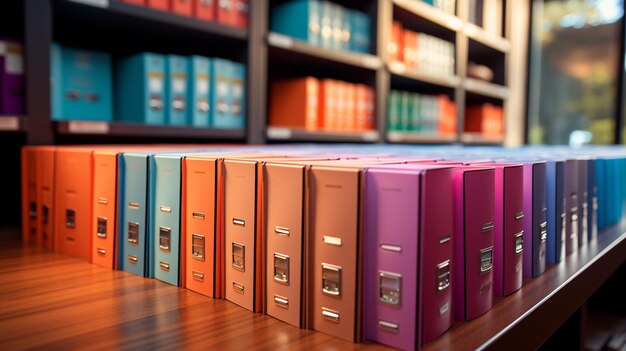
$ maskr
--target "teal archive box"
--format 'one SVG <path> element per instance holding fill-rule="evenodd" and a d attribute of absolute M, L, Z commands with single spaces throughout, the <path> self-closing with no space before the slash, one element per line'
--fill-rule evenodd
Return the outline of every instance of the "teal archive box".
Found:
<path fill-rule="evenodd" d="M 349 19 L 351 26 L 351 32 L 349 44 L 349 50 L 361 53 L 369 53 L 371 45 L 370 33 L 371 29 L 370 19 L 368 14 L 354 10 L 349 10 Z"/>
<path fill-rule="evenodd" d="M 109 54 L 98 52 L 68 48 L 54 43 L 51 48 L 51 89 L 52 120 L 81 120 L 112 121 L 113 115 L 111 58 Z"/>
<path fill-rule="evenodd" d="M 317 46 L 321 46 L 321 12 L 322 2 L 317 0 L 297 0 L 295 1 L 285 2 L 275 7 L 271 14 L 271 21 L 270 25 L 271 31 L 282 34 L 305 41 L 312 45 Z"/>
<path fill-rule="evenodd" d="M 119 60 L 116 69 L 116 117 L 120 120 L 156 125 L 165 123 L 164 96 L 165 60 L 162 55 L 151 53 L 142 53 Z"/>
<path fill-rule="evenodd" d="M 166 60 L 165 99 L 166 121 L 171 125 L 183 126 L 191 124 L 188 118 L 188 78 L 188 66 L 186 57 L 175 55 L 167 55 Z"/>
<path fill-rule="evenodd" d="M 212 124 L 214 128 L 243 129 L 245 126 L 246 104 L 246 66 L 242 64 L 223 59 L 215 58 L 213 61 L 213 69 L 211 90 Z"/>
<path fill-rule="evenodd" d="M 211 123 L 211 112 L 212 106 L 210 103 L 210 90 L 212 77 L 211 72 L 212 61 L 209 57 L 195 56 L 188 57 L 188 81 L 189 103 L 188 111 L 189 115 L 188 119 L 194 127 L 210 127 Z"/>

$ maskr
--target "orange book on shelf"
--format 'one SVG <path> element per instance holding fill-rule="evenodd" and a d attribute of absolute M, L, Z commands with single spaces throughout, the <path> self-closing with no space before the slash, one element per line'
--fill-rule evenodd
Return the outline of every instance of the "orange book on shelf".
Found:
<path fill-rule="evenodd" d="M 356 129 L 356 84 L 346 83 L 344 87 L 345 121 L 344 119 L 343 129 L 347 131 L 355 131 Z"/>
<path fill-rule="evenodd" d="M 389 62 L 403 62 L 403 56 L 402 58 L 403 50 L 403 29 L 402 24 L 398 21 L 394 21 L 392 25 L 391 32 L 391 39 L 388 46 L 388 54 Z"/>
<path fill-rule="evenodd" d="M 337 113 L 336 102 L 336 85 L 334 80 L 330 79 L 322 79 L 319 84 L 318 107 L 318 117 L 320 120 L 320 126 L 325 130 L 332 130 L 336 124 Z"/>
<path fill-rule="evenodd" d="M 354 87 L 355 113 L 354 130 L 359 131 L 365 130 L 365 126 L 367 117 L 366 108 L 366 92 L 367 86 L 360 84 L 356 84 Z"/>
<path fill-rule="evenodd" d="M 37 201 L 40 214 L 38 218 L 37 231 L 37 236 L 41 239 L 40 243 L 42 247 L 52 250 L 54 246 L 54 191 L 55 169 L 55 159 L 56 147 L 50 146 L 41 146 L 37 148 Z"/>
<path fill-rule="evenodd" d="M 335 81 L 335 91 L 336 115 L 336 121 L 333 127 L 334 130 L 345 130 L 346 118 L 347 111 L 346 110 L 346 87 L 348 83 L 341 81 Z"/>
<path fill-rule="evenodd" d="M 54 221 L 55 233 L 55 250 L 61 253 L 91 261 L 91 227 L 93 179 L 93 152 L 91 148 L 71 147 L 73 148 L 61 148 L 56 151 L 55 160 L 55 201 L 54 211 L 55 217 Z"/>
<path fill-rule="evenodd" d="M 404 30 L 403 33 L 402 57 L 405 64 L 408 69 L 415 69 L 417 66 L 417 33 L 413 31 L 408 30 Z"/>
<path fill-rule="evenodd" d="M 480 133 L 482 130 L 482 122 L 484 111 L 484 105 L 473 105 L 471 106 L 467 106 L 465 110 L 465 114 L 464 129 L 465 132 Z"/>
<path fill-rule="evenodd" d="M 364 91 L 365 93 L 365 117 L 366 115 L 364 129 L 367 130 L 373 130 L 376 128 L 375 113 L 375 94 L 374 90 L 370 87 L 366 87 Z"/>
<path fill-rule="evenodd" d="M 40 244 L 40 239 L 37 234 L 38 207 L 37 200 L 37 147 L 26 146 L 21 149 L 21 181 L 22 215 L 22 238 L 23 242 L 28 242 Z"/>
<path fill-rule="evenodd" d="M 500 106 L 490 105 L 486 112 L 487 112 L 485 117 L 483 121 L 482 131 L 485 136 L 494 137 L 503 137 L 503 110 Z"/>
<path fill-rule="evenodd" d="M 456 106 L 454 102 L 450 100 L 449 96 L 444 95 L 440 95 L 436 98 L 438 99 L 439 111 L 438 132 L 442 135 L 456 135 Z"/>
<path fill-rule="evenodd" d="M 319 83 L 317 79 L 312 77 L 301 78 L 277 81 L 272 83 L 271 90 L 270 101 L 269 126 L 302 127 L 309 130 L 316 130 L 320 125 L 318 105 Z"/>
<path fill-rule="evenodd" d="M 215 7 L 217 0 L 193 0 L 194 8 L 194 14 L 197 18 L 208 21 L 213 21 L 215 18 Z"/>
<path fill-rule="evenodd" d="M 171 0 L 171 11 L 176 14 L 181 15 L 188 16 L 192 16 L 193 12 L 193 1 L 191 0 Z"/>
<path fill-rule="evenodd" d="M 170 7 L 170 0 L 145 0 L 147 1 L 147 5 L 152 8 L 164 11 L 168 11 Z"/>

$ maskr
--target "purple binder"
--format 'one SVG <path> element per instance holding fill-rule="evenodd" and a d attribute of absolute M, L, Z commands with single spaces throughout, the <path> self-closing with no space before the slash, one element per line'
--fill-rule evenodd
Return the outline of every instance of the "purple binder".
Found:
<path fill-rule="evenodd" d="M 445 332 L 453 323 L 451 273 L 453 216 L 452 193 L 452 168 L 442 166 L 414 165 L 370 167 L 366 181 L 365 206 L 363 299 L 364 303 L 364 338 L 402 349 L 418 349 L 424 344 Z"/>
<path fill-rule="evenodd" d="M 455 167 L 454 174 L 454 265 L 454 309 L 456 320 L 468 321 L 485 313 L 492 307 L 493 299 L 493 267 L 494 223 L 494 168 L 473 166 Z"/>
<path fill-rule="evenodd" d="M 546 182 L 546 161 L 528 161 L 524 163 L 524 184 L 523 188 L 524 194 L 524 230 L 523 239 L 524 243 L 523 258 L 523 274 L 527 277 L 536 277 L 544 272 L 546 263 L 547 219 L 547 210 L 546 195 L 547 191 Z"/>
<path fill-rule="evenodd" d="M 7 115 L 20 115 L 24 114 L 24 83 L 23 66 L 22 45 L 16 41 L 8 39 L 0 39 L 0 114 Z"/>

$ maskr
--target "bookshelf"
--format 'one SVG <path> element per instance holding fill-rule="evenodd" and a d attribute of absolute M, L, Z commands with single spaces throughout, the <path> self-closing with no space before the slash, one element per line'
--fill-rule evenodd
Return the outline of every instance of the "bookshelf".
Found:
<path fill-rule="evenodd" d="M 164 126 L 133 128 L 114 122 L 108 123 L 108 133 L 97 132 L 103 142 L 109 137 L 123 136 L 143 138 L 157 138 L 165 135 L 185 141 L 195 139 L 245 141 L 252 143 L 263 143 L 269 141 L 297 141 L 302 142 L 324 140 L 340 142 L 395 142 L 416 143 L 429 142 L 474 143 L 475 137 L 464 137 L 464 110 L 468 103 L 492 102 L 504 108 L 507 120 L 523 114 L 524 90 L 518 89 L 511 95 L 509 84 L 510 76 L 521 74 L 511 71 L 510 56 L 525 45 L 520 35 L 512 36 L 509 29 L 513 11 L 521 6 L 518 0 L 505 0 L 502 36 L 496 35 L 469 21 L 468 2 L 458 0 L 455 13 L 448 13 L 418 0 L 399 0 L 337 1 L 343 6 L 365 12 L 371 19 L 372 48 L 369 53 L 363 53 L 326 49 L 269 30 L 270 12 L 281 0 L 252 1 L 247 30 L 125 3 L 120 0 L 24 0 L 23 7 L 3 5 L 14 14 L 13 18 L 23 18 L 22 28 L 4 33 L 23 40 L 29 54 L 25 58 L 27 111 L 17 130 L 26 133 L 28 143 L 35 144 L 63 142 L 77 135 L 94 134 L 88 131 L 77 133 L 71 131 L 67 122 L 55 123 L 50 119 L 50 90 L 46 79 L 50 74 L 50 43 L 55 42 L 86 49 L 110 52 L 114 58 L 132 51 L 152 51 L 185 55 L 195 54 L 224 57 L 248 65 L 246 130 L 225 132 Z M 293 131 L 290 138 L 275 137 L 267 121 L 270 84 L 278 79 L 308 76 L 333 78 L 353 83 L 364 84 L 375 90 L 376 137 L 371 133 L 360 135 L 333 132 L 325 136 L 323 131 L 312 133 Z M 399 88 L 420 93 L 448 95 L 456 106 L 457 136 L 436 138 L 419 136 L 413 137 L 387 133 L 387 101 L 390 90 Z M 429 74 L 389 60 L 387 52 L 392 20 L 399 20 L 412 30 L 425 33 L 454 43 L 454 75 Z M 468 64 L 471 60 L 492 68 L 494 75 L 493 81 L 482 81 L 468 75 Z M 509 136 L 488 140 L 490 144 L 502 144 L 509 140 L 522 140 L 524 132 L 518 128 L 503 128 Z M 522 82 L 518 76 L 513 82 Z"/>

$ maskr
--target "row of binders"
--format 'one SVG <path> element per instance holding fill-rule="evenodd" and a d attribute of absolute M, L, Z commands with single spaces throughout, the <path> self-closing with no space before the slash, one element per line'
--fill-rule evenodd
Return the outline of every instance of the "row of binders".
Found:
<path fill-rule="evenodd" d="M 360 11 L 346 8 L 331 1 L 311 0 L 295 0 L 281 3 L 273 7 L 271 12 L 270 27 L 271 31 L 286 35 L 306 42 L 312 45 L 326 49 L 349 51 L 361 53 L 371 53 L 371 21 L 369 15 Z"/>
<path fill-rule="evenodd" d="M 249 6 L 249 0 L 120 0 L 126 3 L 148 7 L 152 9 L 169 12 L 183 16 L 193 17 L 201 20 L 215 22 L 226 25 L 241 28 L 248 28 Z"/>
<path fill-rule="evenodd" d="M 166 124 L 181 126 L 225 128 L 245 128 L 245 113 L 246 69 L 244 65 L 224 59 L 195 56 L 164 55 L 153 53 L 141 53 L 119 59 L 114 64 L 110 54 L 64 47 L 55 43 L 52 48 L 51 72 L 52 92 L 52 119 L 57 120 L 86 120 L 110 121 L 114 119 L 153 125 Z"/>
<path fill-rule="evenodd" d="M 446 147 L 301 145 L 278 146 L 156 145 L 150 146 L 30 146 L 23 148 L 23 240 L 112 269 L 118 269 L 180 286 L 214 298 L 224 298 L 251 311 L 262 312 L 298 327 L 313 329 L 353 342 L 366 339 L 403 349 L 417 349 L 446 332 L 455 320 L 468 321 L 486 313 L 494 303 L 493 296 L 506 296 L 521 288 L 524 277 L 535 277 L 594 240 L 600 229 L 619 223 L 625 210 L 626 192 L 621 180 L 626 176 L 626 147 L 575 149 L 552 147 L 514 149 Z"/>

